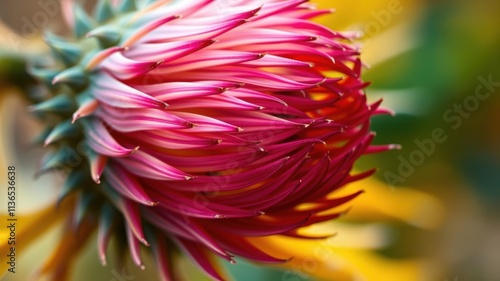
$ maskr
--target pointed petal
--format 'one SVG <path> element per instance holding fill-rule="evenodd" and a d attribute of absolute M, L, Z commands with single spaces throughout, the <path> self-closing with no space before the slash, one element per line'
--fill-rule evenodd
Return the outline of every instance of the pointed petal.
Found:
<path fill-rule="evenodd" d="M 189 255 L 192 259 L 194 261 L 199 265 L 202 270 L 212 278 L 217 281 L 221 281 L 225 280 L 215 269 L 211 262 L 205 249 L 193 242 L 183 239 L 174 239 L 177 243 L 177 245 L 181 247 L 185 253 Z"/>
<path fill-rule="evenodd" d="M 95 7 L 94 14 L 94 18 L 100 23 L 102 23 L 108 20 L 114 16 L 112 5 L 110 1 L 111 0 L 99 0 L 96 5 Z"/>
<path fill-rule="evenodd" d="M 69 96 L 64 94 L 61 94 L 46 100 L 40 103 L 28 107 L 28 111 L 38 113 L 48 113 L 65 114 L 69 113 L 74 110 L 75 104 L 73 100 Z"/>
<path fill-rule="evenodd" d="M 87 174 L 83 171 L 79 169 L 74 169 L 76 170 L 72 170 L 66 179 L 59 193 L 57 200 L 57 205 L 59 206 L 65 198 L 69 196 L 72 193 L 76 191 L 86 184 L 87 178 Z"/>
<path fill-rule="evenodd" d="M 95 26 L 95 24 L 93 20 L 85 11 L 83 7 L 78 4 L 77 5 L 73 6 L 74 20 L 74 24 L 73 29 L 74 33 L 77 38 L 81 38 L 82 37 Z"/>
<path fill-rule="evenodd" d="M 81 104 L 79 108 L 74 112 L 72 119 L 72 123 L 74 123 L 79 119 L 92 114 L 96 111 L 99 106 L 99 102 L 97 100 L 93 99 L 88 99 L 88 100 Z"/>
<path fill-rule="evenodd" d="M 115 159 L 120 163 L 129 171 L 144 178 L 169 181 L 185 181 L 190 179 L 193 177 L 188 174 L 166 163 L 151 155 L 139 150 L 135 153 L 129 156 L 130 157 Z"/>
<path fill-rule="evenodd" d="M 185 149 L 206 148 L 215 146 L 219 145 L 223 141 L 220 139 L 212 138 L 208 137 L 198 136 L 194 134 L 184 133 L 172 131 L 140 131 L 142 132 L 128 134 L 128 136 L 136 140 L 151 146 L 155 146 L 160 148 L 180 150 Z"/>
<path fill-rule="evenodd" d="M 114 107 L 123 108 L 156 108 L 163 109 L 167 107 L 167 104 L 133 88 L 117 80 L 111 76 L 103 73 L 95 79 L 95 87 L 92 93 L 95 97 L 97 99 L 104 103 Z"/>
<path fill-rule="evenodd" d="M 97 154 L 94 152 L 87 152 L 87 157 L 89 158 L 90 166 L 91 176 L 95 183 L 99 184 L 101 183 L 100 179 L 106 165 L 108 159 L 109 158 L 103 155 Z"/>
<path fill-rule="evenodd" d="M 159 202 L 154 202 L 144 190 L 144 189 L 137 179 L 117 164 L 112 163 L 110 166 L 108 166 L 104 173 L 107 181 L 111 187 L 124 196 L 130 199 L 147 206 L 156 206 Z"/>
<path fill-rule="evenodd" d="M 58 141 L 62 139 L 74 137 L 80 133 L 77 126 L 76 126 L 71 123 L 71 119 L 66 121 L 58 124 L 50 133 L 45 139 L 44 142 L 44 146 L 46 146 L 54 142 Z"/>
<path fill-rule="evenodd" d="M 123 80 L 134 79 L 132 78 L 140 77 L 153 70 L 160 66 L 164 62 L 163 60 L 152 62 L 138 61 L 130 59 L 126 57 L 120 52 L 116 52 L 112 54 L 101 63 L 100 68 L 106 70 L 118 79 Z"/>
<path fill-rule="evenodd" d="M 170 251 L 169 247 L 166 242 L 166 238 L 159 234 L 155 234 L 153 239 L 149 239 L 151 240 L 154 262 L 155 262 L 159 277 L 161 281 L 174 281 L 173 270 L 171 264 L 172 262 L 170 256 Z"/>
<path fill-rule="evenodd" d="M 190 54 L 207 47 L 216 42 L 216 40 L 210 39 L 203 39 L 201 40 L 184 40 L 164 43 L 158 42 L 137 44 L 129 49 L 125 54 L 126 56 L 136 60 L 147 61 L 159 61 L 170 62 Z"/>
<path fill-rule="evenodd" d="M 134 235 L 133 231 L 130 226 L 131 225 L 126 224 L 126 230 L 128 245 L 129 250 L 134 264 L 143 270 L 145 269 L 145 267 L 142 262 L 142 259 L 140 253 L 140 247 L 139 240 Z"/>
<path fill-rule="evenodd" d="M 106 106 L 102 106 L 97 110 L 96 115 L 107 122 L 113 129 L 119 132 L 126 132 L 126 133 L 139 131 L 154 130 L 186 129 L 193 128 L 194 124 L 191 122 L 181 117 L 162 110 L 146 108 L 138 109 L 123 109 L 113 108 Z"/>
<path fill-rule="evenodd" d="M 106 183 L 103 183 L 102 189 L 108 196 L 113 203 L 121 212 L 124 217 L 126 224 L 135 238 L 142 243 L 147 246 L 149 246 L 149 244 L 145 238 L 142 223 L 140 212 L 139 205 L 135 202 L 123 197 L 119 194 L 112 188 Z"/>
<path fill-rule="evenodd" d="M 116 212 L 110 205 L 106 205 L 102 207 L 101 212 L 99 219 L 97 245 L 99 257 L 103 266 L 107 265 L 106 258 L 106 252 L 111 237 L 114 217 L 116 216 Z"/>
<path fill-rule="evenodd" d="M 61 83 L 63 83 L 67 84 L 71 86 L 80 87 L 86 84 L 87 82 L 87 76 L 84 69 L 81 66 L 77 65 L 75 66 L 64 70 L 58 74 L 53 78 L 52 83 L 53 85 Z"/>
<path fill-rule="evenodd" d="M 124 147 L 118 143 L 101 121 L 94 119 L 87 122 L 82 122 L 84 125 L 88 143 L 93 150 L 100 154 L 111 157 L 124 157 L 129 155 L 135 152 L 139 148 L 137 147 L 129 149 Z"/>

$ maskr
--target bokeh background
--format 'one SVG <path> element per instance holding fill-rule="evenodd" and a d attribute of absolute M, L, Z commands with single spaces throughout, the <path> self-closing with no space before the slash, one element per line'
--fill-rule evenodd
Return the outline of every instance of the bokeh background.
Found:
<path fill-rule="evenodd" d="M 384 105 L 396 112 L 395 116 L 380 116 L 373 119 L 373 128 L 377 133 L 376 144 L 398 143 L 403 149 L 365 157 L 358 164 L 358 170 L 378 167 L 378 173 L 371 179 L 351 187 L 366 189 L 365 197 L 351 203 L 353 211 L 339 221 L 310 230 L 333 229 L 339 234 L 327 242 L 340 257 L 339 266 L 353 267 L 355 280 L 384 281 L 422 280 L 427 281 L 500 281 L 500 18 L 500 0 L 426 0 L 313 0 L 321 7 L 336 7 L 335 15 L 319 18 L 319 22 L 338 30 L 354 30 L 364 32 L 364 37 L 358 43 L 364 52 L 362 57 L 367 65 L 363 78 L 373 83 L 366 92 L 371 100 L 384 99 Z M 19 173 L 18 211 L 28 213 L 48 204 L 54 197 L 60 180 L 57 175 L 45 176 L 35 182 L 32 177 L 42 150 L 29 146 L 30 140 L 41 127 L 25 111 L 27 104 L 21 97 L 22 86 L 27 82 L 16 75 L 16 55 L 22 52 L 41 53 L 46 50 L 39 36 L 42 28 L 64 33 L 58 10 L 52 15 L 39 4 L 53 1 L 16 0 L 0 2 L 0 63 L 1 152 L 2 172 L 8 163 L 16 163 Z M 294 264 L 290 267 L 260 267 L 241 261 L 237 266 L 226 266 L 236 280 L 283 280 L 290 281 L 313 280 L 348 280 L 323 273 L 316 264 Z M 120 280 L 124 269 L 128 280 L 155 280 L 153 271 L 142 272 L 129 265 L 124 268 L 101 267 L 92 242 L 76 263 L 74 280 Z M 5 280 L 29 280 L 30 273 L 50 251 L 52 241 L 58 237 L 56 229 L 43 236 L 40 242 L 24 251 L 19 264 L 20 270 L 15 279 L 9 274 Z M 186 261 L 179 270 L 187 273 L 186 280 L 204 280 Z M 311 245 L 289 244 L 290 249 L 307 254 Z M 5 210 L 4 186 L 2 182 L 1 211 Z M 48 21 L 40 15 L 41 11 L 48 15 Z"/>

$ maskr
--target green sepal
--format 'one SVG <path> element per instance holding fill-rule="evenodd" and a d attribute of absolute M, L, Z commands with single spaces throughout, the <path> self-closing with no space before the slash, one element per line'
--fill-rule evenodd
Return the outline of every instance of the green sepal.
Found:
<path fill-rule="evenodd" d="M 39 170 L 35 175 L 35 179 L 42 175 L 50 171 L 57 170 L 67 170 L 73 167 L 78 165 L 82 160 L 78 153 L 74 149 L 67 145 L 55 151 L 50 152 L 43 157 L 41 166 Z"/>
<path fill-rule="evenodd" d="M 83 86 L 87 84 L 88 80 L 87 74 L 85 70 L 82 66 L 78 65 L 75 66 L 67 69 L 66 69 L 61 72 L 55 76 L 52 82 L 52 84 L 64 83 L 72 87 L 76 87 L 78 88 Z"/>
<path fill-rule="evenodd" d="M 74 100 L 66 94 L 59 94 L 59 95 L 29 107 L 28 108 L 29 111 L 37 113 L 46 113 L 67 114 L 72 112 L 76 109 Z"/>
<path fill-rule="evenodd" d="M 83 171 L 80 169 L 73 169 L 69 174 L 66 179 L 63 186 L 62 187 L 57 199 L 57 205 L 60 205 L 63 200 L 69 195 L 77 190 L 81 188 L 87 183 L 88 183 L 88 176 L 85 171 Z"/>
<path fill-rule="evenodd" d="M 84 10 L 80 5 L 76 5 L 74 9 L 74 16 L 75 20 L 74 29 L 74 33 L 77 38 L 81 38 L 86 35 L 86 33 L 93 29 L 95 25 L 94 21 L 93 20 Z"/>
<path fill-rule="evenodd" d="M 94 14 L 94 18 L 98 21 L 96 22 L 102 23 L 114 17 L 114 14 L 112 6 L 109 0 L 99 0 L 96 5 L 95 7 Z"/>
<path fill-rule="evenodd" d="M 50 127 L 46 127 L 42 132 L 37 135 L 30 141 L 30 145 L 35 146 L 41 146 L 43 145 L 45 140 L 51 132 L 53 129 L 53 127 L 49 126 Z"/>
<path fill-rule="evenodd" d="M 122 33 L 121 30 L 114 25 L 103 25 L 105 26 L 100 26 L 90 31 L 87 35 L 89 37 L 93 37 L 97 39 L 101 45 L 101 46 L 105 48 L 109 47 L 114 46 L 119 42 L 122 37 Z"/>
<path fill-rule="evenodd" d="M 122 0 L 118 8 L 118 11 L 124 13 L 133 11 L 137 10 L 137 6 L 135 0 Z"/>
<path fill-rule="evenodd" d="M 61 59 L 66 66 L 75 65 L 81 59 L 83 52 L 80 46 L 76 44 L 65 41 L 52 40 L 48 38 L 45 38 L 46 43 L 50 46 L 52 51 L 57 57 Z"/>
<path fill-rule="evenodd" d="M 78 125 L 72 123 L 71 120 L 67 120 L 63 122 L 58 124 L 50 133 L 46 138 L 44 141 L 44 146 L 46 146 L 50 144 L 58 141 L 62 139 L 74 137 L 79 135 L 81 131 L 81 127 L 80 129 Z"/>
<path fill-rule="evenodd" d="M 78 197 L 77 199 L 73 220 L 73 226 L 76 230 L 77 229 L 79 228 L 84 219 L 88 219 L 90 217 L 88 213 L 92 211 L 94 209 L 90 207 L 96 203 L 94 199 L 96 194 L 87 192 L 81 192 Z"/>
<path fill-rule="evenodd" d="M 60 73 L 60 70 L 44 68 L 40 68 L 33 66 L 32 66 L 28 68 L 28 73 L 32 75 L 34 78 L 43 83 L 50 88 L 54 87 L 53 86 L 52 82 L 55 76 L 59 73 Z"/>

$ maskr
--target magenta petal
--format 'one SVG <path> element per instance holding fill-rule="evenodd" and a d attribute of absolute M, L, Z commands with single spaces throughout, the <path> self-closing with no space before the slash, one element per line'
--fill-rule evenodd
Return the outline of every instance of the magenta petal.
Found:
<path fill-rule="evenodd" d="M 190 56 L 179 59 L 172 63 L 158 69 L 154 74 L 161 75 L 167 75 L 171 73 L 189 71 L 199 69 L 206 69 L 212 67 L 227 65 L 238 65 L 250 61 L 259 60 L 265 55 L 263 54 L 248 52 L 227 51 L 209 50 L 201 50 L 196 53 L 196 56 Z"/>
<path fill-rule="evenodd" d="M 208 219 L 235 218 L 258 216 L 258 212 L 240 209 L 240 208 L 226 206 L 221 204 L 214 204 L 210 203 L 206 204 L 202 204 L 198 202 L 198 196 L 187 196 L 172 192 L 165 194 L 159 190 L 154 190 L 153 193 L 161 202 L 158 206 L 158 208 L 190 217 Z"/>
<path fill-rule="evenodd" d="M 235 239 L 235 237 L 231 235 L 227 236 L 221 237 L 220 241 L 221 240 L 225 247 L 227 247 L 229 251 L 233 252 L 235 254 L 257 261 L 265 263 L 283 263 L 287 261 L 286 259 L 281 259 L 273 257 L 258 249 L 250 243 L 243 238 Z"/>
<path fill-rule="evenodd" d="M 231 124 L 217 119 L 202 115 L 192 113 L 184 112 L 171 112 L 181 118 L 188 121 L 189 123 L 193 124 L 193 127 L 188 129 L 191 132 L 237 132 L 243 130 L 239 127 Z"/>
<path fill-rule="evenodd" d="M 279 170 L 285 164 L 289 157 L 286 157 L 258 167 L 250 170 L 238 173 L 218 176 L 199 176 L 188 182 L 181 182 L 171 183 L 165 182 L 162 184 L 171 188 L 179 189 L 183 189 L 191 191 L 226 191 L 235 190 L 251 186 L 269 178 Z"/>
<path fill-rule="evenodd" d="M 166 42 L 144 43 L 132 48 L 125 53 L 128 57 L 139 60 L 146 61 L 163 61 L 164 63 L 172 61 L 207 47 L 216 42 L 214 39 L 203 39 L 201 40 L 192 40 L 182 41 Z"/>
<path fill-rule="evenodd" d="M 288 129 L 302 129 L 307 128 L 308 124 L 297 123 L 273 116 L 271 115 L 258 112 L 241 112 L 238 114 L 234 114 L 234 116 L 224 116 L 219 118 L 224 121 L 235 125 L 242 128 L 244 132 L 250 132 L 266 130 L 275 129 L 279 129 L 283 130 Z"/>
<path fill-rule="evenodd" d="M 205 231 L 196 224 L 195 221 L 186 216 L 184 218 L 178 215 L 167 214 L 163 214 L 159 215 L 157 211 L 156 213 L 151 213 L 155 219 L 158 219 L 158 221 L 152 219 L 152 223 L 156 224 L 163 228 L 173 228 L 175 233 L 179 236 L 187 239 L 197 241 L 208 248 L 221 257 L 227 260 L 231 260 L 231 256 L 221 248 L 213 238 Z"/>
<path fill-rule="evenodd" d="M 201 9 L 206 6 L 210 6 L 211 3 L 214 3 L 214 0 L 199 0 L 195 2 L 181 1 L 178 2 L 169 0 L 160 0 L 162 1 L 157 1 L 146 7 L 143 7 L 143 13 L 140 19 L 141 22 L 148 22 L 153 21 L 159 18 L 165 17 L 165 15 L 179 15 L 185 18 L 189 18 L 189 16 L 196 13 Z"/>
<path fill-rule="evenodd" d="M 242 100 L 234 97 L 221 94 L 222 95 L 216 95 L 214 96 L 197 98 L 196 100 L 192 99 L 185 99 L 181 101 L 171 102 L 169 109 L 172 110 L 182 110 L 190 108 L 211 108 L 218 109 L 241 110 L 262 110 L 263 107 Z"/>
<path fill-rule="evenodd" d="M 189 255 L 193 261 L 197 263 L 203 271 L 215 280 L 220 281 L 224 281 L 220 274 L 216 271 L 211 262 L 205 249 L 204 249 L 199 245 L 193 242 L 183 239 L 173 239 L 177 241 L 177 245 L 183 249 L 185 253 Z"/>
<path fill-rule="evenodd" d="M 127 156 L 135 152 L 139 148 L 129 149 L 122 146 L 114 139 L 106 128 L 101 121 L 97 120 L 92 120 L 86 127 L 87 139 L 90 146 L 93 150 L 100 154 L 105 155 L 111 157 L 122 157 Z"/>
<path fill-rule="evenodd" d="M 150 244 L 146 241 L 144 234 L 142 224 L 139 207 L 136 203 L 130 200 L 121 197 L 117 203 L 119 208 L 124 216 L 127 223 L 128 228 L 134 236 L 134 240 L 140 241 L 142 243 L 147 246 Z"/>
<path fill-rule="evenodd" d="M 99 106 L 99 102 L 96 100 L 92 99 L 81 105 L 73 115 L 72 118 L 72 123 L 76 123 L 74 122 L 79 119 L 92 114 L 96 111 Z"/>
<path fill-rule="evenodd" d="M 142 262 L 142 259 L 140 253 L 140 248 L 139 239 L 138 241 L 135 235 L 134 237 L 133 231 L 129 225 L 126 225 L 126 231 L 129 250 L 133 261 L 135 265 L 144 270 L 145 268 Z"/>
<path fill-rule="evenodd" d="M 156 108 L 163 109 L 167 107 L 167 104 L 133 88 L 119 81 L 107 74 L 100 74 L 95 81 L 96 86 L 92 94 L 100 101 L 111 106 L 122 108 Z"/>
<path fill-rule="evenodd" d="M 302 226 L 308 219 L 310 215 L 306 215 L 301 219 L 294 221 L 289 221 L 277 219 L 269 220 L 263 220 L 259 217 L 253 218 L 240 219 L 236 219 L 228 220 L 221 224 L 217 226 L 217 231 L 226 232 L 239 235 L 246 236 L 264 236 L 282 234 Z M 278 260 L 274 260 L 274 262 L 282 262 Z"/>
<path fill-rule="evenodd" d="M 138 41 L 148 34 L 162 25 L 166 23 L 180 18 L 182 16 L 178 15 L 170 15 L 165 17 L 164 17 L 147 24 L 131 35 L 122 43 L 122 47 L 127 47 L 131 46 Z"/>
<path fill-rule="evenodd" d="M 103 266 L 107 265 L 106 258 L 106 252 L 111 237 L 113 224 L 111 210 L 106 208 L 107 207 L 112 208 L 108 205 L 103 208 L 102 213 L 99 219 L 98 234 L 97 242 L 99 257 Z"/>
<path fill-rule="evenodd" d="M 147 195 L 142 186 L 137 180 L 137 179 L 117 164 L 112 164 L 107 167 L 104 173 L 106 177 L 108 183 L 117 191 L 124 196 L 128 197 L 130 199 L 147 206 L 155 206 L 159 203 L 150 199 L 149 195 Z"/>
<path fill-rule="evenodd" d="M 262 67 L 275 67 L 279 66 L 284 67 L 311 67 L 315 66 L 311 63 L 301 61 L 282 57 L 273 55 L 269 55 L 267 54 L 262 56 L 263 57 L 257 60 L 251 61 L 250 61 L 242 63 L 242 64 L 247 66 Z"/>
<path fill-rule="evenodd" d="M 179 25 L 172 29 L 160 29 L 152 32 L 144 37 L 143 42 L 164 42 L 170 40 L 178 40 L 182 39 L 186 40 L 209 39 L 214 38 L 235 28 L 247 22 L 247 20 L 231 20 L 221 23 L 215 24 L 203 25 L 195 27 L 191 26 L 185 26 Z"/>
<path fill-rule="evenodd" d="M 229 67 L 225 66 L 214 68 L 212 72 L 208 72 L 192 71 L 180 74 L 179 73 L 168 75 L 169 79 L 186 79 L 186 76 L 193 77 L 198 77 L 205 80 L 223 80 L 257 86 L 262 88 L 276 91 L 284 89 L 293 90 L 301 90 L 314 88 L 321 84 L 325 79 L 322 75 L 314 74 L 317 77 L 310 78 L 306 76 L 299 77 L 299 75 L 295 75 L 292 77 L 289 73 L 282 75 L 276 74 L 255 68 L 247 68 L 239 66 L 233 66 Z M 309 72 L 310 75 L 313 74 Z"/>
<path fill-rule="evenodd" d="M 159 148 L 174 149 L 179 150 L 184 149 L 207 148 L 220 145 L 223 139 L 209 138 L 211 137 L 198 136 L 194 134 L 177 132 L 172 130 L 173 131 L 161 131 L 148 131 L 133 133 L 128 136 L 135 139 L 139 142 L 143 142 L 149 146 L 155 146 Z"/>
<path fill-rule="evenodd" d="M 244 6 L 238 7 L 232 7 L 230 13 L 226 13 L 219 15 L 213 15 L 212 11 L 206 16 L 200 17 L 185 18 L 180 24 L 185 25 L 194 26 L 207 25 L 221 23 L 234 20 L 242 20 L 249 19 L 255 15 L 262 8 L 260 7 L 252 8 Z M 214 9 L 211 6 L 210 9 Z M 252 6 L 256 6 L 255 4 Z"/>
<path fill-rule="evenodd" d="M 107 157 L 103 155 L 97 154 L 90 152 L 89 154 L 90 166 L 91 176 L 94 181 L 98 184 L 100 184 L 100 178 L 104 170 L 107 163 L 108 157 Z"/>
<path fill-rule="evenodd" d="M 169 233 L 176 236 L 181 237 L 192 240 L 196 238 L 189 232 L 184 225 L 186 224 L 179 223 L 171 219 L 171 216 L 167 214 L 167 215 L 161 210 L 158 208 L 153 209 L 155 210 L 149 209 L 144 211 L 145 218 L 148 222 L 157 227 L 165 232 Z"/>
<path fill-rule="evenodd" d="M 116 159 L 117 163 L 118 162 L 130 172 L 139 176 L 146 178 L 158 180 L 175 181 L 185 181 L 190 179 L 193 177 L 188 174 L 170 165 L 147 153 L 141 151 L 137 151 L 137 152 L 128 157 L 124 158 Z"/>
<path fill-rule="evenodd" d="M 135 87 L 149 94 L 160 100 L 164 101 L 168 101 L 184 99 L 191 99 L 199 97 L 214 95 L 222 93 L 225 89 L 225 87 L 230 87 L 236 85 L 233 83 L 223 82 L 223 81 L 212 83 L 206 81 L 205 83 L 203 82 L 192 83 L 188 82 L 176 82 L 153 84 L 142 85 L 138 85 Z"/>
<path fill-rule="evenodd" d="M 299 34 L 295 33 L 273 29 L 257 28 L 247 29 L 244 33 L 233 33 L 224 35 L 219 38 L 220 42 L 216 43 L 219 48 L 226 48 L 230 49 L 236 47 L 243 47 L 247 45 L 258 45 L 286 43 L 303 42 L 313 41 L 317 39 L 315 36 Z"/>
<path fill-rule="evenodd" d="M 162 60 L 153 62 L 137 61 L 126 57 L 121 53 L 114 53 L 107 58 L 101 65 L 101 69 L 106 70 L 111 73 L 115 77 L 121 80 L 125 80 L 130 79 L 144 75 L 148 72 L 153 70 L 160 66 L 163 62 Z"/>
<path fill-rule="evenodd" d="M 193 128 L 194 124 L 180 117 L 166 111 L 154 109 L 123 109 L 123 110 L 105 106 L 101 106 L 96 113 L 102 119 L 106 120 L 109 125 L 114 129 L 120 132 L 126 132 L 126 133 L 139 131 L 154 130 L 161 130 Z"/>
<path fill-rule="evenodd" d="M 170 250 L 165 241 L 167 239 L 161 235 L 157 234 L 152 241 L 152 248 L 154 261 L 159 273 L 159 277 L 161 281 L 174 281 L 173 270 L 171 264 Z"/>
<path fill-rule="evenodd" d="M 249 148 L 247 149 L 243 149 L 238 152 L 212 155 L 208 156 L 189 156 L 163 155 L 159 156 L 163 161 L 171 163 L 175 163 L 177 167 L 188 172 L 199 172 L 210 171 L 214 172 L 218 171 L 229 170 L 233 167 L 243 167 L 267 155 L 268 154 L 264 151 Z M 192 163 L 198 163 L 195 165 Z"/>
<path fill-rule="evenodd" d="M 259 12 L 259 14 L 256 18 L 263 18 L 271 16 L 287 10 L 292 10 L 300 5 L 309 1 L 310 0 L 290 0 L 288 1 L 278 1 L 265 4 Z"/>
<path fill-rule="evenodd" d="M 210 279 L 223 280 L 210 259 L 217 256 L 234 264 L 233 254 L 256 262 L 279 263 L 288 260 L 269 255 L 249 241 L 249 237 L 282 235 L 305 239 L 315 239 L 299 232 L 302 227 L 340 217 L 347 211 L 336 211 L 362 192 L 336 197 L 334 191 L 350 183 L 371 175 L 373 170 L 357 174 L 352 173 L 356 160 L 364 155 L 398 148 L 394 145 L 372 145 L 374 135 L 370 130 L 371 117 L 378 114 L 391 114 L 390 110 L 381 108 L 381 101 L 369 103 L 364 90 L 369 84 L 361 79 L 364 69 L 359 48 L 348 41 L 360 36 L 355 32 L 337 32 L 309 19 L 333 10 L 319 10 L 306 0 L 234 1 L 205 0 L 193 1 L 156 0 L 101 0 L 95 10 L 95 22 L 80 8 L 75 15 L 75 38 L 68 40 L 54 36 L 49 39 L 55 57 L 32 71 L 43 83 L 60 82 L 50 86 L 48 96 L 56 98 L 43 103 L 51 115 L 48 119 L 53 130 L 42 137 L 55 150 L 43 159 L 42 172 L 58 169 L 67 155 L 65 145 L 75 148 L 81 144 L 89 145 L 86 155 L 91 169 L 74 167 L 63 188 L 64 195 L 78 189 L 73 220 L 75 224 L 94 221 L 92 227 L 97 228 L 98 253 L 102 263 L 106 263 L 106 252 L 113 230 L 125 230 L 129 250 L 134 264 L 144 269 L 139 243 L 148 244 L 146 237 L 152 242 L 153 257 L 161 279 L 172 281 L 177 278 L 171 264 L 173 259 L 171 246 L 175 246 L 193 259 Z M 72 121 L 89 116 L 70 127 L 65 107 L 78 105 Z M 95 184 L 84 179 L 89 170 Z"/>
<path fill-rule="evenodd" d="M 256 21 L 251 24 L 253 27 L 268 28 L 278 28 L 278 27 L 282 30 L 292 32 L 299 32 L 302 34 L 309 34 L 312 36 L 319 36 L 331 38 L 337 38 L 346 39 L 341 33 L 335 32 L 324 26 L 323 25 L 306 20 L 302 20 L 294 18 L 284 17 L 274 17 L 272 18 L 268 18 L 258 21 Z"/>

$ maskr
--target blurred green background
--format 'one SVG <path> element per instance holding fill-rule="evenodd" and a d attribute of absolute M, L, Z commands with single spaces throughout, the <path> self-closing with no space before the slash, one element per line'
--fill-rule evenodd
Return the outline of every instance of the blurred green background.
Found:
<path fill-rule="evenodd" d="M 395 111 L 395 116 L 378 116 L 373 119 L 373 130 L 377 132 L 376 144 L 401 143 L 402 150 L 367 156 L 359 162 L 359 168 L 380 167 L 376 177 L 394 193 L 410 188 L 429 193 L 444 204 L 444 219 L 438 227 L 427 231 L 392 221 L 381 222 L 390 230 L 391 242 L 378 253 L 393 258 L 419 257 L 429 262 L 431 279 L 424 281 L 496 281 L 500 280 L 500 61 L 500 0 L 453 0 L 421 1 L 415 0 L 319 1 L 322 7 L 337 7 L 337 14 L 318 20 L 336 29 L 360 30 L 366 34 L 361 42 L 365 62 L 371 66 L 365 70 L 364 79 L 373 83 L 366 93 L 372 101 L 384 97 L 384 105 Z M 12 31 L 4 30 L 0 41 L 5 48 L 16 51 L 23 49 L 38 50 L 37 35 L 23 37 L 24 18 L 30 19 L 41 8 L 32 1 L 1 1 L 0 6 L 0 18 Z M 243 262 L 239 265 L 228 267 L 238 281 L 283 280 L 282 269 L 260 268 Z M 88 280 L 88 267 L 101 278 L 91 280 L 113 280 L 114 276 L 110 268 L 102 269 L 92 246 L 79 263 L 75 280 Z M 139 280 L 150 280 L 148 274 L 131 268 L 130 273 Z M 61 29 L 56 15 L 43 28 Z M 2 74 L 9 71 L 0 65 L 0 85 L 6 85 L 11 81 Z M 43 245 L 29 251 L 32 255 L 47 252 Z M 312 276 L 303 277 L 298 274 L 294 280 L 314 280 Z M 373 281 L 407 280 L 401 276 L 395 276 L 393 280 L 368 280 Z M 22 40 L 14 39 L 13 34 L 20 35 Z M 203 280 L 198 275 L 190 280 Z M 430 212 L 428 217 L 438 216 Z"/>

